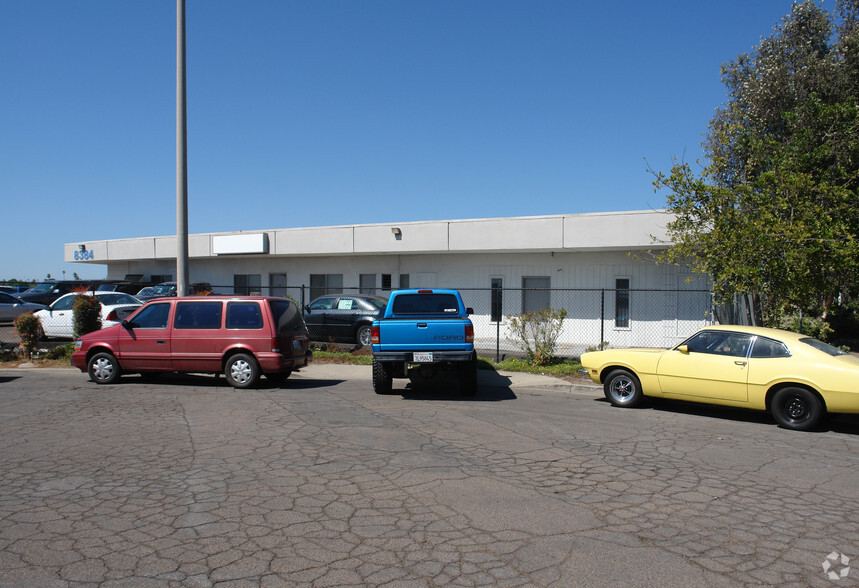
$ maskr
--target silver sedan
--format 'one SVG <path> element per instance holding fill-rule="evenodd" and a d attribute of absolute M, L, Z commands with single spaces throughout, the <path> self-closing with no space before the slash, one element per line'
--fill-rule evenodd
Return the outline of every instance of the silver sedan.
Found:
<path fill-rule="evenodd" d="M 0 322 L 9 322 L 13 321 L 20 315 L 29 312 L 34 312 L 46 308 L 44 305 L 22 301 L 18 298 L 6 292 L 0 292 Z"/>

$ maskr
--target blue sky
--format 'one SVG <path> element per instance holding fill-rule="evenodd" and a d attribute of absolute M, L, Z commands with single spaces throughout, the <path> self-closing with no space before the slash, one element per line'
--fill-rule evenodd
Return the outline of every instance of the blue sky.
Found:
<path fill-rule="evenodd" d="M 257 1 L 187 0 L 189 230 L 193 233 L 363 223 L 559 214 L 660 208 L 665 195 L 653 193 L 647 165 L 667 171 L 675 156 L 691 161 L 701 158 L 700 145 L 715 109 L 725 100 L 720 64 L 753 48 L 791 8 L 791 0 L 610 2 L 439 0 Z M 175 2 L 171 0 L 5 0 L 0 3 L 0 190 L 5 221 L 0 278 L 72 277 L 104 277 L 106 267 L 63 263 L 64 242 L 175 234 L 176 171 L 175 160 Z"/>

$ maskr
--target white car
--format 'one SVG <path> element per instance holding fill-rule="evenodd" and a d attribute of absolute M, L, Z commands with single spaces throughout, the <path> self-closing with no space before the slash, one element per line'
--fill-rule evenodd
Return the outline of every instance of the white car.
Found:
<path fill-rule="evenodd" d="M 81 293 L 69 293 L 57 299 L 47 309 L 38 311 L 33 314 L 39 318 L 46 338 L 74 338 L 73 304 L 76 298 Z M 108 327 L 118 323 L 144 303 L 130 294 L 111 292 L 98 292 L 94 294 L 102 304 L 101 312 L 102 328 Z M 87 296 L 92 294 L 88 291 Z"/>

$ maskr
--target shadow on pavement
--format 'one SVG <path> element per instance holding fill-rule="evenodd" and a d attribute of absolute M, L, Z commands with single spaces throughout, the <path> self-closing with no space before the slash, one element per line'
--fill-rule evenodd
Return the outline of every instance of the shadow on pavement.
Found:
<path fill-rule="evenodd" d="M 463 396 L 461 392 L 461 385 L 457 377 L 453 374 L 442 372 L 430 378 L 423 377 L 418 373 L 414 373 L 405 385 L 405 389 L 400 388 L 405 380 L 395 378 L 393 394 L 402 394 L 403 398 L 413 400 L 455 400 L 475 402 L 490 402 L 516 399 L 516 394 L 511 390 L 511 379 L 494 371 L 480 370 L 478 380 L 478 390 L 476 396 Z"/>
<path fill-rule="evenodd" d="M 140 375 L 126 375 L 121 380 L 121 384 L 135 385 L 136 384 L 151 385 L 155 384 L 163 386 L 182 386 L 232 388 L 221 374 L 216 375 L 210 374 L 195 374 L 168 372 L 168 373 Z M 321 388 L 340 384 L 344 380 L 334 379 L 310 380 L 306 379 L 296 380 L 288 379 L 281 383 L 271 381 L 263 376 L 255 387 L 249 390 L 272 390 L 279 389 L 288 390 Z M 243 392 L 245 389 L 234 389 L 238 392 Z"/>
<path fill-rule="evenodd" d="M 727 420 L 777 426 L 769 412 L 741 408 L 680 401 L 671 399 L 647 398 L 644 405 L 640 408 L 626 409 L 618 408 L 618 410 L 646 410 L 651 409 L 656 411 L 699 416 L 707 418 Z M 859 435 L 859 415 L 845 414 L 833 414 L 824 420 L 818 428 L 808 433 L 831 431 L 846 434 Z M 610 406 L 608 401 L 604 398 L 594 399 Z"/>

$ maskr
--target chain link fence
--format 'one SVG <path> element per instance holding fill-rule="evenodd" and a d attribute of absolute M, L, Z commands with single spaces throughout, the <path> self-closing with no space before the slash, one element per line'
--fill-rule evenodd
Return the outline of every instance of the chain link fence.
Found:
<path fill-rule="evenodd" d="M 459 288 L 466 305 L 473 309 L 472 319 L 475 330 L 475 344 L 481 355 L 489 357 L 523 356 L 524 351 L 511 330 L 508 317 L 544 307 L 567 311 L 555 348 L 555 356 L 573 358 L 590 349 L 632 347 L 668 348 L 674 345 L 699 328 L 715 322 L 712 292 L 704 290 L 567 289 L 485 288 Z M 211 285 L 212 294 L 261 294 L 290 298 L 303 309 L 315 298 L 324 294 L 359 294 L 386 297 L 391 293 L 382 289 L 340 288 L 329 290 L 302 286 L 258 287 L 249 288 Z M 5 316 L 0 323 L 0 344 L 7 350 L 15 348 L 20 342 L 12 323 L 13 317 Z M 71 341 L 69 337 L 50 341 L 54 344 Z"/>

